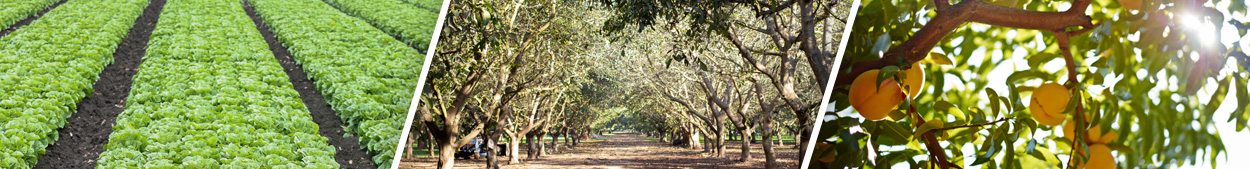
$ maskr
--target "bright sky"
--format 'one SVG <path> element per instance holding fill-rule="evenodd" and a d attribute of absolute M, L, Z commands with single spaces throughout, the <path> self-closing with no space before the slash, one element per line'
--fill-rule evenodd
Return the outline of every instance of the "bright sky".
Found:
<path fill-rule="evenodd" d="M 1250 128 L 1236 133 L 1234 122 L 1226 122 L 1231 112 L 1236 109 L 1237 104 L 1236 91 L 1245 89 L 1237 89 L 1230 84 L 1230 89 L 1224 101 L 1214 114 L 1215 128 L 1225 143 L 1226 152 L 1217 156 L 1217 167 L 1242 166 L 1250 166 L 1250 160 L 1235 160 L 1250 157 L 1250 145 L 1238 144 L 1238 141 L 1250 140 Z M 1244 49 L 1250 49 L 1250 36 L 1238 37 L 1238 32 L 1231 26 L 1225 26 L 1220 30 L 1216 31 L 1214 27 L 1209 24 L 1201 23 L 1186 23 L 1182 25 L 1195 25 L 1197 30 L 1207 30 L 1202 36 L 1207 38 L 1217 36 L 1221 37 L 1221 43 L 1228 47 L 1232 47 L 1233 43 L 1239 40 L 1245 42 L 1239 45 Z M 1025 59 L 1026 54 L 1024 50 L 1016 50 L 1011 60 L 993 69 L 988 76 L 978 78 L 984 78 L 991 82 L 1003 82 L 1012 72 L 1028 69 Z M 1209 77 L 1206 86 L 1198 92 L 1199 101 L 1204 103 L 1208 101 L 1218 83 Z M 1213 168 L 1205 157 L 1210 157 L 1201 151 L 1197 165 L 1185 165 L 1178 168 Z M 1060 71 L 1064 69 L 1063 59 L 1056 59 L 1043 65 L 1043 69 L 1050 71 Z M 1119 77 L 1107 77 L 1103 86 L 1088 86 L 1091 91 L 1099 91 L 1108 86 L 1113 86 Z M 1250 20 L 1250 16 L 1244 13 L 1232 14 L 1222 11 L 1226 19 L 1235 19 L 1243 22 Z M 1230 60 L 1219 75 L 1227 75 L 1238 69 L 1235 61 Z M 963 90 L 965 86 L 957 81 L 947 81 L 945 85 L 948 90 L 952 88 Z M 1160 83 L 1159 85 L 1170 85 L 1169 89 L 1175 90 L 1179 85 L 1174 77 Z M 991 83 L 988 87 L 1000 91 L 1007 91 L 1007 86 L 1003 83 Z M 968 60 L 981 60 L 985 57 L 985 53 L 982 49 L 971 53 L 975 54 Z M 1225 0 L 1216 5 L 1216 9 L 1226 9 L 1230 1 Z M 965 155 L 976 153 L 972 146 L 966 146 L 962 151 Z M 971 24 L 973 30 L 985 30 L 987 25 Z M 1025 85 L 1039 85 L 1043 83 L 1039 80 L 1025 81 Z M 849 117 L 863 118 L 857 114 L 852 114 L 849 109 L 838 114 L 851 114 Z M 906 149 L 900 146 L 884 148 L 893 151 Z M 996 53 L 988 57 L 996 60 L 1004 57 Z M 1148 76 L 1145 71 L 1140 71 L 1137 76 Z M 957 79 L 958 77 L 951 75 L 947 75 L 946 79 Z M 972 73 L 966 72 L 965 77 L 974 78 Z M 1035 139 L 1042 140 L 1043 135 L 1036 135 Z M 900 165 L 893 168 L 909 168 L 905 165 Z M 1116 161 L 1124 161 L 1123 157 L 1118 156 Z M 1053 141 L 1041 144 L 1055 145 Z M 965 160 L 966 165 L 971 164 L 972 160 Z M 1066 76 L 1062 76 L 1060 81 L 1066 81 Z M 1130 40 L 1136 40 L 1136 36 L 1130 36 Z M 1158 98 L 1157 93 L 1148 96 Z M 1163 79 L 1160 73 L 1159 75 L 1154 75 Z M 1052 148 L 1052 152 L 1060 152 Z M 920 157 L 916 160 L 921 160 L 925 157 Z M 1120 153 L 1113 151 L 1113 155 Z M 979 63 L 966 63 L 975 65 Z M 1041 43 L 1039 37 L 1037 43 Z M 956 38 L 955 42 L 961 41 Z"/>
<path fill-rule="evenodd" d="M 1240 166 L 1250 166 L 1250 160 L 1240 160 L 1250 157 L 1250 145 L 1238 143 L 1240 141 L 1250 140 L 1250 128 L 1237 133 L 1235 123 L 1226 122 L 1231 112 L 1235 110 L 1238 102 L 1235 91 L 1240 90 L 1250 90 L 1250 89 L 1236 89 L 1233 86 L 1226 97 L 1225 104 L 1221 104 L 1214 116 L 1216 128 L 1225 144 L 1227 150 L 1226 154 L 1221 154 L 1216 158 L 1217 162 L 1217 166 L 1211 166 L 1210 163 L 1197 163 L 1200 165 L 1187 165 L 1179 168 L 1206 168 Z M 1239 37 L 1238 32 L 1231 26 L 1225 26 L 1218 32 L 1223 45 L 1231 47 L 1238 40 L 1242 41 L 1241 48 L 1246 49 L 1250 49 L 1250 36 Z M 1245 13 L 1231 14 L 1227 11 L 1221 11 L 1226 18 L 1232 18 L 1236 20 L 1244 22 L 1250 20 L 1250 16 Z M 1200 91 L 1200 98 L 1205 102 L 1214 91 L 1212 90 Z M 1218 9 L 1227 9 L 1230 1 L 1226 0 L 1214 5 Z M 1226 66 L 1225 71 L 1237 68 L 1235 61 L 1230 60 Z M 1213 80 L 1208 80 L 1208 86 L 1204 88 L 1214 88 L 1215 84 Z M 1202 29 L 1211 30 L 1216 29 L 1208 24 Z M 1202 36 L 1218 36 L 1213 34 L 1206 34 Z M 1228 74 L 1228 72 L 1223 72 L 1220 74 Z M 1207 31 L 1212 33 L 1218 31 Z"/>

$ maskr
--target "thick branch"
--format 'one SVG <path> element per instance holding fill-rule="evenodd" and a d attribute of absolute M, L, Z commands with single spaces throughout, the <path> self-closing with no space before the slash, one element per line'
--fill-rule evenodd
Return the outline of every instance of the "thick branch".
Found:
<path fill-rule="evenodd" d="M 1067 28 L 1075 26 L 1093 27 L 1092 18 L 1081 12 L 1047 12 L 1031 11 L 994 5 L 975 0 L 963 1 L 945 8 L 945 0 L 935 0 L 938 4 L 937 15 L 905 42 L 885 52 L 880 60 L 856 63 L 848 74 L 840 76 L 835 81 L 835 86 L 849 85 L 854 78 L 866 71 L 892 65 L 905 66 L 924 59 L 928 54 L 945 36 L 964 24 L 968 22 L 982 23 L 994 26 L 1024 29 L 1029 29 L 1049 31 L 1063 31 Z M 1082 5 L 1088 6 L 1088 2 L 1079 1 L 1073 9 L 1083 10 Z"/>

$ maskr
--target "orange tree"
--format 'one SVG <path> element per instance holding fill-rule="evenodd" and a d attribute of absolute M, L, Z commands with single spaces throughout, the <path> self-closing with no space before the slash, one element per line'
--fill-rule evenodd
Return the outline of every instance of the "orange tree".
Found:
<path fill-rule="evenodd" d="M 1239 42 L 1246 35 L 1246 8 L 1243 1 L 1069 0 L 967 0 L 957 1 L 865 0 L 861 4 L 835 81 L 810 165 L 817 168 L 869 167 L 884 168 L 904 164 L 917 168 L 1147 168 L 1208 162 L 1215 167 L 1219 154 L 1225 150 L 1213 118 L 1227 116 L 1242 131 L 1250 115 L 1245 106 L 1249 101 L 1246 85 L 1250 60 L 1242 50 Z M 1224 103 L 1226 97 L 1236 97 L 1237 103 Z"/>

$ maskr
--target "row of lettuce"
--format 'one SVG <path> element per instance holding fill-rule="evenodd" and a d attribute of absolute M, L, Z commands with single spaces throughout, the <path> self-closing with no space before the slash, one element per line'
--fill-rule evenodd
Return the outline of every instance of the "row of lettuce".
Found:
<path fill-rule="evenodd" d="M 424 9 L 436 13 L 434 14 L 441 13 L 441 7 L 444 1 L 442 0 L 402 0 L 405 2 L 415 6 L 421 9 Z"/>
<path fill-rule="evenodd" d="M 57 129 L 64 126 L 68 117 L 76 110 L 76 103 L 93 92 L 92 86 L 105 66 L 113 61 L 112 54 L 147 4 L 149 0 L 95 0 L 91 1 L 70 1 L 50 11 L 39 19 L 0 39 L 0 101 L 0 164 L 0 168 L 30 168 L 45 152 L 45 148 L 58 139 Z"/>
<path fill-rule="evenodd" d="M 120 114 L 98 163 L 100 168 L 336 168 L 340 165 L 334 161 L 335 148 L 326 143 L 327 139 L 318 134 L 318 125 L 314 122 L 284 72 L 239 1 L 235 0 L 169 0 L 162 11 L 139 70 L 134 79 L 124 112 Z"/>
<path fill-rule="evenodd" d="M 40 11 L 49 7 L 59 0 L 0 0 L 0 11 L 0 29 L 4 29 L 8 28 L 17 22 L 36 14 Z"/>
<path fill-rule="evenodd" d="M 411 4 L 398 0 L 323 0 L 327 3 L 349 15 L 363 19 L 373 26 L 397 38 L 407 44 L 422 51 L 427 49 L 436 23 L 439 12 L 420 8 Z"/>
<path fill-rule="evenodd" d="M 330 105 L 348 125 L 345 129 L 358 136 L 362 145 L 374 156 L 371 160 L 383 168 L 390 168 L 408 106 L 416 86 L 421 66 L 425 58 L 422 54 L 364 21 L 345 14 L 328 5 L 317 0 L 248 0 L 265 23 L 269 25 L 277 38 L 292 54 L 296 62 L 300 64 Z"/>

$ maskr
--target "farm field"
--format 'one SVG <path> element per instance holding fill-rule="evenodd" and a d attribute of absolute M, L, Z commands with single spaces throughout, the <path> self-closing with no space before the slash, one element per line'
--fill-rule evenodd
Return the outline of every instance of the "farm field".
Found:
<path fill-rule="evenodd" d="M 50 7 L 59 0 L 0 0 L 0 6 L 4 6 L 5 8 L 0 9 L 0 27 L 6 28 L 27 17 L 35 14 L 41 10 Z"/>
<path fill-rule="evenodd" d="M 221 168 L 389 168 L 425 56 L 440 6 L 437 0 L 378 0 L 353 2 L 352 10 L 315 0 L 0 0 L 0 23 L 4 30 L 0 35 L 0 137 L 0 168 L 151 168 L 174 167 Z M 389 19 L 377 16 L 396 15 L 394 11 L 414 13 Z"/>

